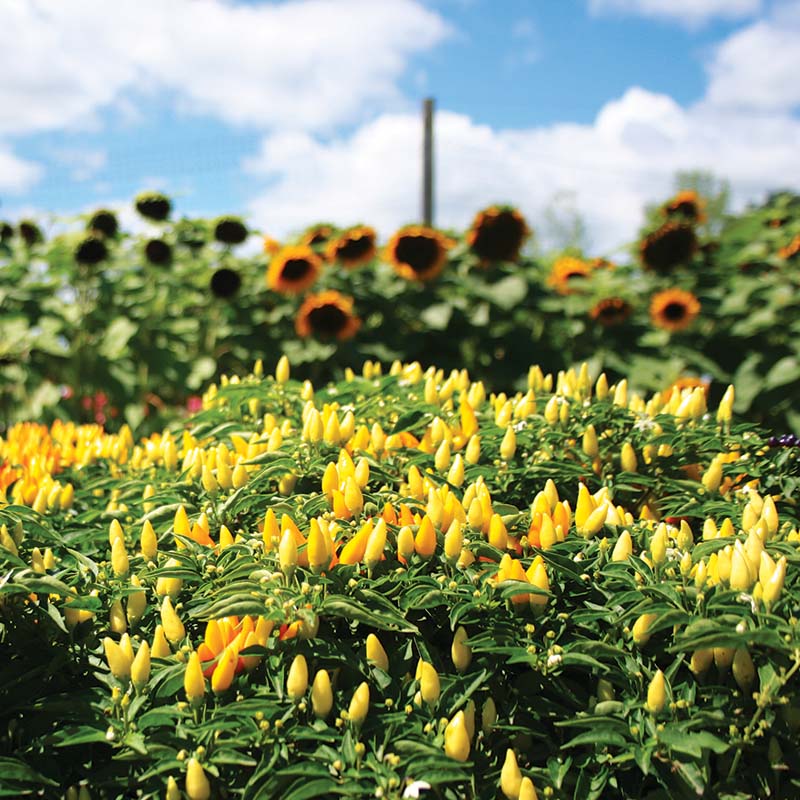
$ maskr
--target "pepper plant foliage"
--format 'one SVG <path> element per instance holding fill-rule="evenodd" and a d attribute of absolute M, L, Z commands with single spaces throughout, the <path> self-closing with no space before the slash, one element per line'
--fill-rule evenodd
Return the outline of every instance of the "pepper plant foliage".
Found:
<path fill-rule="evenodd" d="M 127 427 L 112 435 L 97 427 L 15 425 L 0 446 L 0 746 L 2 796 L 76 797 L 79 785 L 92 797 L 282 798 L 427 796 L 454 799 L 535 796 L 561 798 L 795 797 L 800 789 L 796 736 L 800 723 L 800 659 L 796 450 L 773 446 L 753 425 L 730 423 L 731 392 L 715 414 L 707 411 L 702 387 L 646 400 L 629 393 L 625 382 L 590 384 L 585 370 L 552 376 L 532 368 L 526 394 L 494 396 L 466 375 L 394 364 L 389 375 L 370 362 L 362 375 L 320 388 L 290 379 L 285 359 L 275 374 L 229 379 L 205 393 L 203 410 L 184 426 L 135 442 Z"/>

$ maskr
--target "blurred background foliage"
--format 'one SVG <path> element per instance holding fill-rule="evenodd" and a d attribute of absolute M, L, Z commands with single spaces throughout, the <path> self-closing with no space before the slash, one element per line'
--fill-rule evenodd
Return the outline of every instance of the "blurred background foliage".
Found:
<path fill-rule="evenodd" d="M 280 244 L 235 218 L 175 218 L 169 199 L 154 192 L 136 197 L 137 233 L 122 228 L 114 211 L 99 210 L 51 230 L 39 219 L 0 225 L 0 432 L 15 420 L 64 418 L 100 422 L 113 429 L 124 421 L 144 433 L 193 408 L 204 386 L 224 373 L 244 372 L 260 357 L 268 368 L 286 353 L 299 377 L 324 382 L 369 360 L 435 363 L 446 370 L 465 367 L 494 390 L 512 390 L 531 362 L 553 372 L 588 360 L 593 376 L 605 371 L 611 381 L 624 375 L 641 391 L 663 390 L 676 381 L 707 383 L 713 403 L 731 382 L 736 386 L 737 412 L 778 432 L 800 428 L 800 413 L 791 403 L 800 386 L 800 278 L 800 196 L 781 191 L 739 214 L 727 214 L 728 190 L 726 184 L 700 172 L 677 175 L 677 195 L 647 210 L 646 223 L 626 255 L 612 261 L 587 251 L 585 229 L 566 196 L 541 221 L 562 248 L 557 254 L 539 251 L 535 225 L 510 207 L 494 206 L 477 215 L 468 232 L 438 232 L 418 226 L 400 230 L 386 245 L 377 245 L 374 230 L 362 225 L 346 230 L 319 223 Z"/>

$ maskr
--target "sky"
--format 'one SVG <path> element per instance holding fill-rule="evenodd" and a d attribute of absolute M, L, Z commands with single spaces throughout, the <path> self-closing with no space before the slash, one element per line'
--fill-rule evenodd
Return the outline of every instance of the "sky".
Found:
<path fill-rule="evenodd" d="M 636 238 L 646 204 L 663 200 L 672 192 L 676 170 L 702 169 L 730 181 L 734 208 L 759 200 L 772 188 L 800 188 L 800 0 L 169 0 L 1 0 L 0 47 L 5 65 L 0 82 L 0 220 L 52 212 L 63 217 L 102 206 L 118 208 L 132 222 L 131 199 L 140 190 L 159 188 L 173 197 L 178 215 L 240 214 L 256 229 L 279 238 L 321 219 L 341 224 L 371 223 L 387 238 L 398 225 L 418 221 L 420 211 L 422 100 L 435 97 L 435 223 L 465 229 L 477 210 L 495 202 L 516 204 L 545 239 L 548 208 L 573 208 L 584 219 L 592 252 L 603 255 Z"/>

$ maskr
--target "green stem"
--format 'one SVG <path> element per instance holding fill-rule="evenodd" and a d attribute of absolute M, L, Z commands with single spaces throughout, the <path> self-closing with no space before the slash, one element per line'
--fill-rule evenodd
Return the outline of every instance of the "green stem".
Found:
<path fill-rule="evenodd" d="M 758 701 L 758 706 L 742 736 L 743 744 L 749 740 L 760 720 L 766 708 L 770 706 L 770 702 L 773 696 L 771 683 L 762 692 Z M 794 651 L 794 663 L 790 670 L 785 674 L 776 687 L 776 691 L 780 691 L 791 679 L 800 667 L 800 649 Z M 733 780 L 739 763 L 743 753 L 743 747 L 740 747 L 736 752 L 727 776 L 728 781 Z"/>

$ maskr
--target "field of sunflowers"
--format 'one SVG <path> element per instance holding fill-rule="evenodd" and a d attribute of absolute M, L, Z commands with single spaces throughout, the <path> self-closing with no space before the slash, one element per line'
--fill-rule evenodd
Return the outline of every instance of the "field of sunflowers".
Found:
<path fill-rule="evenodd" d="M 30 221 L 0 231 L 0 796 L 75 800 L 387 798 L 738 800 L 800 797 L 800 530 L 798 413 L 800 199 L 784 192 L 711 230 L 700 196 L 685 191 L 663 204 L 624 262 L 572 252 L 537 260 L 526 247 L 532 231 L 517 209 L 497 205 L 480 212 L 465 235 L 408 225 L 379 248 L 372 228 L 316 225 L 283 244 L 249 230 L 239 218 L 173 220 L 170 199 L 152 192 L 136 199 L 146 231 L 126 234 L 112 211 L 97 211 L 64 233 Z"/>
<path fill-rule="evenodd" d="M 318 223 L 280 243 L 231 216 L 210 220 L 175 216 L 169 198 L 152 192 L 137 197 L 138 233 L 123 231 L 116 213 L 103 209 L 76 219 L 0 224 L 0 432 L 15 421 L 67 419 L 104 424 L 115 431 L 126 421 L 136 434 L 154 432 L 176 417 L 176 409 L 193 410 L 204 387 L 224 374 L 244 374 L 259 357 L 272 368 L 281 354 L 289 356 L 297 376 L 322 384 L 370 361 L 411 363 L 467 371 L 494 392 L 523 390 L 524 375 L 531 362 L 552 373 L 587 362 L 593 377 L 605 372 L 613 382 L 626 377 L 637 392 L 661 392 L 676 382 L 706 386 L 714 403 L 731 383 L 736 386 L 736 412 L 780 432 L 800 428 L 800 414 L 790 401 L 800 390 L 800 196 L 777 192 L 761 205 L 722 219 L 707 219 L 705 200 L 694 191 L 682 191 L 661 205 L 621 258 L 575 251 L 537 256 L 535 226 L 510 206 L 492 206 L 477 214 L 467 232 L 440 231 L 418 225 L 403 227 L 383 243 L 367 224 L 344 229 Z"/>

